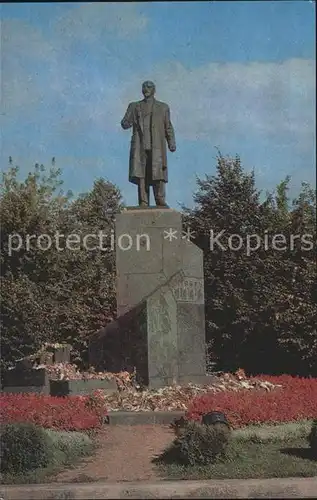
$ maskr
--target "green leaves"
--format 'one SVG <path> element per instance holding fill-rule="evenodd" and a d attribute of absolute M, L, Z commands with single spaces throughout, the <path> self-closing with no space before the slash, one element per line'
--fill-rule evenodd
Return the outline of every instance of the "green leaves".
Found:
<path fill-rule="evenodd" d="M 195 243 L 204 250 L 204 259 L 207 336 L 213 358 L 218 358 L 218 369 L 235 370 L 241 366 L 254 373 L 263 372 L 317 374 L 317 334 L 316 330 L 317 306 L 313 291 L 316 280 L 315 250 L 309 246 L 316 236 L 316 194 L 311 187 L 303 183 L 301 193 L 291 202 L 288 197 L 289 176 L 278 185 L 275 193 L 269 193 L 262 202 L 260 192 L 256 189 L 254 175 L 243 170 L 239 157 L 226 159 L 219 152 L 216 175 L 197 180 L 198 191 L 194 195 L 195 207 L 191 209 L 184 208 L 184 225 L 195 228 L 196 236 Z M 223 231 L 221 241 L 225 250 L 214 240 L 212 249 L 210 245 L 210 229 L 215 236 Z M 247 236 L 254 248 L 259 241 L 258 248 L 247 251 Z M 230 248 L 230 235 L 233 243 Z"/>
<path fill-rule="evenodd" d="M 280 182 L 274 193 L 268 193 L 263 201 L 255 183 L 254 172 L 245 172 L 239 157 L 224 157 L 218 153 L 216 175 L 198 179 L 194 209 L 183 207 L 184 225 L 195 231 L 195 243 L 204 250 L 205 291 L 207 336 L 213 357 L 221 370 L 236 370 L 241 366 L 252 372 L 297 373 L 303 375 L 317 375 L 316 285 L 316 192 L 304 182 L 299 195 L 291 201 L 288 194 L 289 176 Z M 2 365 L 6 365 L 34 350 L 44 341 L 72 343 L 75 357 L 79 363 L 86 363 L 88 337 L 115 316 L 115 259 L 111 239 L 113 235 L 115 214 L 123 208 L 119 189 L 106 179 L 97 179 L 91 190 L 75 198 L 63 192 L 59 169 L 53 160 L 49 169 L 37 164 L 22 182 L 19 171 L 11 159 L 8 171 L 3 174 L 0 202 L 2 228 L 1 235 L 1 281 L 2 313 L 1 317 Z M 96 242 L 89 241 L 86 249 L 83 240 L 89 234 L 98 235 L 101 230 L 104 237 L 102 250 L 92 247 Z M 275 235 L 282 235 L 285 241 L 274 247 L 273 242 Z M 211 249 L 211 230 L 216 238 L 221 232 L 220 245 L 215 240 Z M 72 245 L 65 245 L 66 237 L 73 235 Z M 252 248 L 247 252 L 248 237 Z M 57 232 L 62 236 L 56 243 Z"/>
<path fill-rule="evenodd" d="M 77 361 L 84 362 L 89 335 L 107 323 L 115 313 L 115 259 L 112 251 L 89 250 L 83 243 L 84 235 L 97 234 L 101 230 L 109 234 L 114 230 L 114 215 L 121 209 L 121 196 L 117 187 L 103 179 L 98 179 L 90 191 L 73 200 L 70 193 L 64 194 L 61 189 L 60 170 L 53 163 L 49 169 L 37 164 L 22 183 L 19 177 L 19 168 L 11 166 L 3 175 L 0 204 L 2 216 L 1 249 L 1 283 L 2 305 L 1 325 L 2 343 L 2 366 L 6 366 L 18 358 L 30 353 L 44 341 L 72 342 Z M 75 235 L 72 241 L 78 240 L 79 244 L 67 245 L 66 240 L 71 235 Z"/>

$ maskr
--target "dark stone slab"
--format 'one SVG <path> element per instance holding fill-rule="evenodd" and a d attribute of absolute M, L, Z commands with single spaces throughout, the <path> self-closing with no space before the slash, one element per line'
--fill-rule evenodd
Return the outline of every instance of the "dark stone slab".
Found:
<path fill-rule="evenodd" d="M 47 385 L 27 386 L 26 385 L 20 386 L 5 386 L 2 388 L 2 392 L 7 393 L 13 394 L 20 393 L 35 393 L 39 394 L 50 395 L 50 388 L 48 383 Z"/>
<path fill-rule="evenodd" d="M 48 376 L 45 368 L 33 369 L 19 369 L 15 368 L 15 369 L 4 371 L 3 376 L 2 383 L 4 387 L 18 387 L 39 386 L 43 386 L 48 385 Z"/>
<path fill-rule="evenodd" d="M 109 380 L 90 379 L 86 380 L 50 380 L 50 396 L 85 395 L 91 394 L 94 391 L 100 389 L 104 390 L 108 392 L 113 392 L 117 390 L 117 386 L 115 380 Z"/>
<path fill-rule="evenodd" d="M 169 425 L 176 419 L 178 419 L 185 415 L 185 411 L 175 411 L 165 412 L 155 411 L 143 412 L 121 411 L 115 411 L 113 412 L 109 412 L 109 424 L 112 425 L 151 425 L 155 424 L 162 425 Z"/>
<path fill-rule="evenodd" d="M 54 348 L 53 357 L 53 362 L 56 363 L 66 363 L 70 361 L 71 346 L 67 344 L 63 345 L 65 346 Z"/>

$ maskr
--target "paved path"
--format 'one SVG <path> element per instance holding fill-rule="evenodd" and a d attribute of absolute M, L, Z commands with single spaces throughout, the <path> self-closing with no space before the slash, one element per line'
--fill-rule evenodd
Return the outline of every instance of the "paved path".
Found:
<path fill-rule="evenodd" d="M 61 482 L 113 481 L 124 481 L 155 480 L 159 479 L 155 471 L 155 466 L 151 463 L 151 459 L 162 452 L 165 447 L 171 443 L 175 436 L 171 429 L 167 426 L 153 425 L 148 425 L 128 426 L 118 425 L 116 426 L 105 426 L 101 432 L 98 439 L 99 445 L 95 455 L 86 459 L 73 469 L 70 469 L 58 474 L 55 480 Z"/>

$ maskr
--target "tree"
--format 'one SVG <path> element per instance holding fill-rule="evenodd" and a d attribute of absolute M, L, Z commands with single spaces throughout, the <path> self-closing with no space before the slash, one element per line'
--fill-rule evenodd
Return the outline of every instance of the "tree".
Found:
<path fill-rule="evenodd" d="M 289 291 L 278 299 L 279 309 L 276 318 L 277 339 L 280 350 L 285 356 L 287 363 L 288 371 L 297 370 L 306 375 L 317 374 L 317 293 L 316 250 L 313 245 L 316 241 L 316 192 L 307 183 L 303 183 L 299 196 L 292 201 L 292 206 L 289 212 L 289 231 L 293 244 L 288 256 L 292 266 L 292 272 L 289 276 Z"/>
<path fill-rule="evenodd" d="M 207 338 L 219 369 L 232 370 L 243 367 L 250 372 L 295 372 L 299 369 L 311 373 L 316 369 L 316 357 L 313 352 L 316 336 L 312 321 L 316 310 L 311 293 L 311 280 L 308 276 L 312 262 L 311 257 L 300 249 L 292 250 L 289 242 L 297 212 L 302 209 L 290 210 L 287 195 L 289 177 L 279 184 L 275 193 L 268 194 L 264 202 L 260 203 L 260 193 L 255 186 L 254 174 L 244 172 L 239 157 L 225 158 L 219 153 L 217 160 L 217 171 L 215 176 L 208 176 L 203 180 L 197 179 L 198 190 L 194 196 L 195 207 L 191 210 L 183 206 L 185 223 L 196 230 L 195 243 L 204 250 L 205 291 Z M 305 195 L 301 194 L 301 207 L 305 204 L 306 227 L 312 228 L 313 199 L 308 204 L 308 192 L 306 187 Z M 299 295 L 305 297 L 305 307 L 309 317 L 300 317 L 303 305 L 291 307 L 289 302 L 293 296 L 298 300 Z M 278 248 L 276 234 L 284 233 L 286 245 L 283 251 Z M 303 277 L 298 281 L 292 279 L 295 272 Z M 295 345 L 298 353 L 295 364 L 294 359 Z"/>
<path fill-rule="evenodd" d="M 0 203 L 1 215 L 1 340 L 2 364 L 6 364 L 11 361 L 32 352 L 43 342 L 48 338 L 54 338 L 54 326 L 50 319 L 49 310 L 50 306 L 45 287 L 47 278 L 51 272 L 50 262 L 52 257 L 52 251 L 45 253 L 39 250 L 36 245 L 30 245 L 27 250 L 27 237 L 37 234 L 55 233 L 60 215 L 68 204 L 68 199 L 61 191 L 55 194 L 60 185 L 59 177 L 60 171 L 53 167 L 45 178 L 43 166 L 35 165 L 34 171 L 29 173 L 24 182 L 18 180 L 19 168 L 10 166 L 8 171 L 3 174 Z"/>
<path fill-rule="evenodd" d="M 73 200 L 70 192 L 65 195 L 61 189 L 60 172 L 53 164 L 47 175 L 46 167 L 37 165 L 22 183 L 18 178 L 18 167 L 11 167 L 3 176 L 0 204 L 2 217 L 1 252 L 1 293 L 2 297 L 1 320 L 2 346 L 2 365 L 6 366 L 19 358 L 32 352 L 45 341 L 72 343 L 74 358 L 79 364 L 85 362 L 89 335 L 112 319 L 115 313 L 115 268 L 114 254 L 109 238 L 101 250 L 96 239 L 95 249 L 84 243 L 84 237 L 90 234 L 98 235 L 100 230 L 111 234 L 114 227 L 114 216 L 121 208 L 121 196 L 117 187 L 102 178 L 95 182 L 92 190 Z"/>

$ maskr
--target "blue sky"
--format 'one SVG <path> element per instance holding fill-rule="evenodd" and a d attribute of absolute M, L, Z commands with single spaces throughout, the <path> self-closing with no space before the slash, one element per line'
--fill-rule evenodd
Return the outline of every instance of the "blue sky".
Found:
<path fill-rule="evenodd" d="M 120 122 L 129 102 L 141 98 L 141 82 L 147 79 L 155 80 L 157 87 L 157 98 L 169 104 L 177 142 L 177 152 L 169 155 L 169 182 L 167 186 L 167 202 L 174 208 L 179 208 L 179 203 L 192 204 L 192 193 L 196 188 L 195 177 L 215 173 L 216 146 L 225 155 L 239 154 L 246 169 L 255 169 L 257 186 L 264 190 L 271 189 L 288 174 L 292 175 L 291 194 L 296 193 L 302 180 L 315 184 L 315 4 L 310 1 L 265 1 L 106 3 L 34 3 L 1 5 L 2 128 L 1 165 L 6 168 L 9 155 L 26 174 L 35 162 L 49 164 L 53 155 L 57 164 L 63 171 L 64 187 L 78 193 L 91 189 L 94 179 L 103 176 L 118 185 L 128 205 L 137 204 L 136 187 L 128 182 L 128 163 L 130 132 L 121 130 Z"/>

